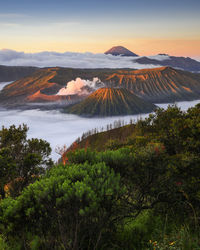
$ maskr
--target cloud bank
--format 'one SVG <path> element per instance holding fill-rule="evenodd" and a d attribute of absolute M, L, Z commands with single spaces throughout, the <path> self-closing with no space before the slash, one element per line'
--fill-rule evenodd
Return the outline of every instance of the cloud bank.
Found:
<path fill-rule="evenodd" d="M 0 93 L 4 87 L 9 84 L 13 82 L 0 82 Z"/>
<path fill-rule="evenodd" d="M 81 79 L 82 78 L 76 78 L 76 80 L 73 80 L 67 83 L 66 87 L 60 89 L 57 95 L 72 95 L 76 94 L 81 95 L 85 95 L 89 94 L 99 88 L 104 86 L 104 84 L 96 77 L 92 79 L 94 80 L 93 81 Z"/>
<path fill-rule="evenodd" d="M 0 107 L 0 130 L 3 125 L 7 127 L 13 124 L 17 126 L 23 123 L 27 124 L 30 129 L 28 132 L 28 137 L 30 138 L 34 137 L 41 138 L 50 142 L 52 149 L 53 149 L 52 154 L 53 159 L 56 160 L 60 157 L 55 152 L 55 148 L 58 146 L 62 147 L 65 143 L 68 146 L 84 133 L 91 129 L 104 127 L 106 130 L 106 125 L 114 122 L 120 119 L 129 122 L 131 118 L 135 120 L 147 117 L 147 114 L 136 115 L 130 116 L 110 117 L 102 118 L 85 118 L 74 115 L 60 113 L 59 111 L 51 111 L 29 110 L 24 111 L 14 110 L 2 110 Z M 177 104 L 182 110 L 186 110 L 191 107 L 198 103 L 200 100 L 185 102 L 178 102 Z M 167 104 L 158 104 L 159 107 L 167 108 Z"/>
<path fill-rule="evenodd" d="M 52 156 L 55 161 L 60 157 L 55 151 L 58 146 L 61 147 L 64 145 L 69 146 L 79 137 L 81 137 L 83 133 L 95 128 L 101 129 L 102 127 L 106 130 L 106 125 L 114 122 L 120 119 L 129 122 L 130 118 L 139 119 L 142 117 L 147 117 L 147 114 L 138 115 L 134 116 L 116 117 L 96 118 L 85 118 L 74 115 L 64 114 L 57 111 L 51 111 L 29 110 L 24 111 L 14 110 L 0 110 L 0 130 L 3 125 L 6 127 L 10 126 L 13 124 L 17 125 L 24 123 L 28 125 L 29 129 L 28 134 L 28 138 L 40 138 L 45 140 L 49 142 L 52 148 Z"/>
<path fill-rule="evenodd" d="M 160 54 L 156 55 L 148 56 L 148 58 L 160 61 L 162 61 L 170 59 L 170 56 L 166 54 Z"/>
<path fill-rule="evenodd" d="M 61 67 L 84 68 L 134 68 L 138 69 L 147 68 L 155 68 L 155 65 L 142 65 L 133 61 L 135 59 L 140 57 L 134 57 L 116 56 L 101 54 L 86 53 L 64 52 L 65 53 L 51 52 L 29 53 L 19 52 L 12 50 L 4 49 L 0 51 L 0 65 L 17 66 L 26 66 L 49 67 L 54 67 L 58 66 Z"/>
<path fill-rule="evenodd" d="M 193 59 L 200 62 L 200 57 L 194 57 Z"/>

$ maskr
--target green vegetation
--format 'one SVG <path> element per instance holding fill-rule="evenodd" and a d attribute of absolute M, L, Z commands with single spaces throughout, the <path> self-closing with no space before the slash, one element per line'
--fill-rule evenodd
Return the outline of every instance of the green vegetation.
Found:
<path fill-rule="evenodd" d="M 27 184 L 14 195 L 8 193 L 0 198 L 0 239 L 1 249 L 128 249 L 174 249 L 187 250 L 200 249 L 200 210 L 200 104 L 184 112 L 175 106 L 170 106 L 167 110 L 159 109 L 147 118 L 136 123 L 98 134 L 90 135 L 77 143 L 77 148 L 71 148 L 65 155 L 66 164 L 46 168 L 45 173 L 37 173 L 37 181 L 30 180 L 29 175 L 23 175 L 24 181 L 28 178 Z M 17 179 L 11 175 L 16 166 L 24 168 L 24 161 L 17 161 L 14 155 L 5 153 L 6 148 L 0 144 L 1 154 L 0 162 L 2 186 L 11 179 Z M 13 130 L 12 146 L 18 148 L 18 156 L 24 151 L 19 139 L 22 131 L 26 134 L 26 127 L 12 127 L 6 131 Z M 41 162 L 35 165 L 35 158 L 26 165 L 36 169 L 41 167 Z M 10 133 L 5 133 L 3 128 L 0 134 L 4 141 L 9 141 Z M 37 154 L 43 156 L 41 143 Z M 48 167 L 48 161 L 42 161 L 42 165 Z M 27 158 L 25 153 L 20 159 Z M 27 150 L 31 151 L 30 145 Z"/>
<path fill-rule="evenodd" d="M 45 170 L 44 167 L 49 167 L 53 164 L 49 157 L 51 150 L 49 143 L 45 141 L 32 138 L 33 139 L 27 139 L 27 133 L 28 129 L 26 125 L 20 126 L 18 128 L 13 125 L 9 128 L 3 127 L 0 133 L 0 183 L 1 181 L 0 194 L 1 198 L 5 198 L 6 194 L 8 193 L 12 196 L 17 196 L 22 190 L 25 187 L 36 179 L 38 179 L 39 175 L 43 174 Z"/>
<path fill-rule="evenodd" d="M 88 97 L 79 103 L 65 108 L 65 112 L 79 115 L 92 117 L 97 116 L 113 116 L 147 113 L 151 112 L 156 109 L 155 105 L 147 101 L 145 101 L 124 88 L 102 88 L 97 90 Z"/>
<path fill-rule="evenodd" d="M 10 239 L 21 241 L 17 237 L 22 235 L 27 240 L 30 236 L 30 240 L 26 247 L 30 247 L 32 240 L 39 238 L 38 243 L 42 249 L 93 249 L 97 248 L 101 241 L 102 236 L 115 228 L 115 221 L 120 211 L 120 207 L 118 203 L 119 197 L 123 194 L 123 190 L 120 186 L 120 176 L 116 174 L 102 163 L 91 165 L 86 163 L 82 165 L 72 165 L 68 167 L 61 166 L 54 168 L 47 173 L 45 177 L 31 185 L 16 199 L 5 199 L 1 204 L 2 213 L 0 219 L 4 227 L 4 231 Z"/>

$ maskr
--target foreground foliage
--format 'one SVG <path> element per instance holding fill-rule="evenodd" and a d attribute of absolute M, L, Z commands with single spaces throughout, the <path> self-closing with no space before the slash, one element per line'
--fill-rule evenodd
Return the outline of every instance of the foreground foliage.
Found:
<path fill-rule="evenodd" d="M 114 221 L 118 216 L 120 212 L 120 208 L 118 203 L 119 199 L 123 192 L 123 188 L 120 185 L 120 177 L 102 163 L 91 165 L 86 163 L 82 165 L 73 165 L 66 167 L 61 166 L 53 168 L 45 177 L 31 185 L 16 199 L 5 199 L 1 204 L 0 208 L 1 210 L 0 219 L 3 231 L 11 241 L 14 239 L 20 240 L 21 236 L 24 240 L 23 245 L 27 247 L 31 246 L 31 239 L 38 238 L 38 245 L 44 249 L 96 249 L 101 243 L 103 235 L 115 230 L 115 225 Z"/>
<path fill-rule="evenodd" d="M 17 127 L 13 125 L 8 128 L 3 127 L 0 131 L 0 194 L 1 198 L 5 198 L 6 194 L 11 194 L 12 196 L 16 196 L 22 191 L 24 187 L 31 183 L 38 178 L 38 176 L 44 173 L 44 168 L 52 165 L 52 162 L 49 156 L 51 152 L 50 144 L 43 140 L 35 138 L 27 139 L 27 135 L 28 127 L 25 125 Z"/>
<path fill-rule="evenodd" d="M 39 177 L 33 184 L 29 184 L 23 191 L 16 196 L 4 198 L 0 203 L 0 242 L 4 249 L 128 249 L 200 249 L 200 152 L 200 104 L 184 112 L 175 106 L 169 107 L 166 111 L 162 109 L 157 110 L 153 115 L 132 125 L 90 136 L 79 143 L 76 150 L 72 150 L 66 153 L 66 165 L 55 166 Z M 2 170 L 2 180 L 12 177 L 12 169 L 16 169 L 16 162 L 11 154 L 6 154 L 5 147 L 1 152 L 1 165 L 7 167 Z M 115 132 L 118 140 L 113 140 Z M 5 169 L 9 171 L 7 176 Z M 98 140 L 103 144 L 100 146 Z M 32 164 L 31 160 L 28 166 Z"/>

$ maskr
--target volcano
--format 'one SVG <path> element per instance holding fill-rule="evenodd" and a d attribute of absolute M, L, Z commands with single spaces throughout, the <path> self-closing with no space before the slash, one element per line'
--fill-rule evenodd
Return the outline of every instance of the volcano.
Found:
<path fill-rule="evenodd" d="M 65 110 L 66 113 L 70 113 L 88 117 L 103 116 L 103 117 L 108 116 L 130 115 L 134 114 L 147 113 L 151 112 L 156 109 L 155 105 L 149 102 L 145 101 L 124 88 L 100 88 L 93 93 L 85 99 L 79 103 L 68 107 Z"/>
<path fill-rule="evenodd" d="M 120 72 L 111 75 L 106 79 L 107 85 L 109 84 L 113 87 L 121 87 L 125 88 L 129 90 L 133 93 L 145 100 L 149 101 L 153 103 L 173 103 L 179 101 L 190 101 L 200 99 L 200 74 L 196 74 L 167 67 L 159 67 L 161 68 L 146 69 L 127 71 L 124 70 Z"/>
<path fill-rule="evenodd" d="M 106 54 L 110 54 L 116 56 L 120 55 L 123 56 L 130 56 L 137 57 L 138 55 L 132 52 L 126 48 L 122 46 L 117 46 L 113 47 L 104 53 Z"/>
<path fill-rule="evenodd" d="M 66 83 L 79 77 L 86 80 L 92 80 L 95 76 L 104 83 L 105 87 L 119 88 L 124 88 L 128 90 L 146 101 L 153 103 L 173 103 L 179 101 L 191 101 L 200 99 L 200 74 L 174 69 L 170 67 L 161 67 L 157 68 L 136 70 L 132 69 L 82 69 L 62 68 L 57 67 L 53 68 L 49 68 L 39 69 L 33 73 L 4 87 L 4 88 L 0 93 L 0 105 L 9 106 L 13 106 L 15 107 L 24 104 L 36 102 L 62 102 L 65 100 L 69 100 L 69 96 L 57 96 L 58 91 L 64 87 L 66 87 Z M 77 102 L 77 96 L 71 96 L 70 101 L 75 98 Z"/>

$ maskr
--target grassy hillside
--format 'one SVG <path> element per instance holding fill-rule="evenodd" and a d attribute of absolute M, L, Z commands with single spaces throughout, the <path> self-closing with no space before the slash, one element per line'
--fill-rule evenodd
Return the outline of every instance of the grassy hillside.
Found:
<path fill-rule="evenodd" d="M 110 130 L 101 132 L 98 132 L 93 134 L 92 131 L 87 132 L 83 135 L 81 140 L 72 144 L 70 148 L 67 150 L 76 149 L 81 149 L 90 147 L 91 148 L 98 151 L 103 151 L 115 145 L 117 146 L 126 144 L 127 140 L 133 136 L 135 132 L 135 124 L 131 124 L 117 128 L 114 128 Z M 108 130 L 110 127 L 110 125 L 108 125 Z"/>

